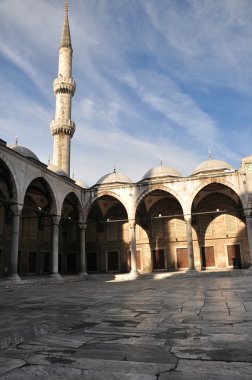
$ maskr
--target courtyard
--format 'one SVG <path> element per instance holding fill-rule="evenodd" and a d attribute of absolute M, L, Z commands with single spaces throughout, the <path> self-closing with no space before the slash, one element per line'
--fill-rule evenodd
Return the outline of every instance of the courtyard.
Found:
<path fill-rule="evenodd" d="M 179 275 L 171 277 L 147 278 L 130 281 L 115 281 L 103 278 L 93 280 L 46 284 L 42 287 L 31 283 L 26 286 L 12 286 L 2 282 L 0 289 L 1 304 L 0 333 L 0 378 L 8 380 L 36 379 L 137 380 L 227 379 L 231 380 L 252 379 L 252 280 L 251 271 L 238 271 L 234 274 L 220 275 L 206 273 L 199 276 Z"/>

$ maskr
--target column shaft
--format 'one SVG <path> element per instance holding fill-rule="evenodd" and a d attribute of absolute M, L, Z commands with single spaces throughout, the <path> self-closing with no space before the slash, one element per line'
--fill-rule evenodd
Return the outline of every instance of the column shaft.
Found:
<path fill-rule="evenodd" d="M 86 230 L 84 226 L 81 226 L 80 229 L 80 274 L 83 275 L 87 276 L 86 269 L 86 255 L 85 238 L 85 234 Z"/>
<path fill-rule="evenodd" d="M 10 265 L 10 276 L 17 277 L 18 279 L 18 254 L 19 242 L 19 238 L 20 220 L 21 208 L 16 209 L 12 211 L 14 212 L 12 219 L 12 225 L 11 240 L 11 244 Z"/>
<path fill-rule="evenodd" d="M 135 230 L 136 226 L 135 222 L 131 222 L 130 225 L 130 242 L 131 260 L 131 270 L 130 272 L 131 276 L 136 277 L 140 276 L 139 275 L 139 271 L 138 273 L 137 268 L 136 249 L 136 235 Z"/>
<path fill-rule="evenodd" d="M 58 263 L 59 245 L 59 222 L 54 220 L 53 223 L 53 245 L 52 256 L 52 260 L 51 273 L 54 275 L 58 275 Z"/>
<path fill-rule="evenodd" d="M 186 226 L 187 242 L 188 258 L 188 262 L 189 270 L 195 270 L 194 259 L 193 243 L 192 236 L 192 232 L 191 219 L 187 219 L 186 222 Z"/>

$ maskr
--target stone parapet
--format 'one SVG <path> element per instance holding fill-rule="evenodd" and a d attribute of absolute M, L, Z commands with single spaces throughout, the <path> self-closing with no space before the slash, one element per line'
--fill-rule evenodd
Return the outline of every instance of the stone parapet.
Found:
<path fill-rule="evenodd" d="M 76 89 L 76 85 L 75 81 L 71 78 L 59 77 L 55 79 L 53 85 L 55 95 L 59 93 L 66 93 L 71 95 L 73 97 Z"/>
<path fill-rule="evenodd" d="M 51 133 L 53 136 L 57 134 L 62 133 L 69 135 L 72 137 L 75 131 L 75 124 L 73 121 L 69 120 L 66 120 L 58 119 L 56 120 L 52 120 L 50 125 Z"/>

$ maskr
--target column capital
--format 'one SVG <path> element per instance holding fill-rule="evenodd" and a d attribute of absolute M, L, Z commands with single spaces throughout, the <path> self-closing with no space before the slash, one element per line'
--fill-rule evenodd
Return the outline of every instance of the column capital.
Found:
<path fill-rule="evenodd" d="M 16 204 L 12 204 L 10 207 L 11 210 L 15 216 L 20 216 L 21 213 L 23 208 L 23 204 L 19 204 L 15 203 Z"/>
<path fill-rule="evenodd" d="M 190 223 L 191 225 L 192 217 L 191 215 L 186 215 L 188 216 L 184 216 L 184 219 L 185 223 Z"/>
<path fill-rule="evenodd" d="M 61 218 L 61 216 L 57 215 L 52 215 L 53 226 L 54 225 L 59 225 Z"/>
<path fill-rule="evenodd" d="M 78 225 L 81 231 L 86 230 L 87 226 L 87 224 L 83 221 L 79 221 Z"/>
<path fill-rule="evenodd" d="M 134 219 L 130 219 L 132 220 L 129 220 L 129 228 L 131 229 L 135 229 L 136 227 L 136 221 Z"/>

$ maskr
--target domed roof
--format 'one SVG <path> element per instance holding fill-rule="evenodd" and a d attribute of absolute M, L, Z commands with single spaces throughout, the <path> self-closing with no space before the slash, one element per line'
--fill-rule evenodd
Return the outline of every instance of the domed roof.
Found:
<path fill-rule="evenodd" d="M 79 186 L 80 187 L 84 188 L 88 188 L 88 187 L 82 180 L 78 179 L 75 181 L 75 184 Z"/>
<path fill-rule="evenodd" d="M 9 145 L 9 148 L 24 156 L 25 157 L 39 161 L 39 158 L 30 150 L 29 149 L 15 144 L 16 145 Z"/>
<path fill-rule="evenodd" d="M 160 165 L 151 169 L 144 175 L 142 180 L 149 179 L 159 178 L 164 177 L 181 177 L 181 174 L 176 170 L 172 168 L 165 166 Z"/>
<path fill-rule="evenodd" d="M 209 158 L 209 159 L 204 161 L 197 166 L 192 173 L 192 175 L 197 175 L 214 172 L 223 172 L 227 170 L 228 171 L 233 169 L 231 165 L 221 160 L 217 160 Z"/>
<path fill-rule="evenodd" d="M 132 183 L 132 180 L 128 177 L 120 173 L 118 173 L 115 171 L 112 173 L 110 173 L 105 175 L 98 180 L 96 184 L 100 184 L 98 185 L 104 184 L 121 183 Z"/>
<path fill-rule="evenodd" d="M 51 164 L 50 163 L 47 167 L 48 169 L 52 171 L 58 175 L 62 176 L 69 177 L 67 173 L 63 170 L 58 167 L 58 166 Z"/>

